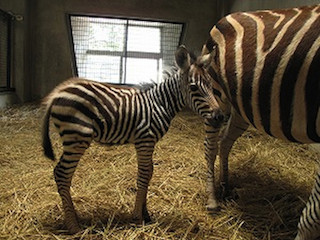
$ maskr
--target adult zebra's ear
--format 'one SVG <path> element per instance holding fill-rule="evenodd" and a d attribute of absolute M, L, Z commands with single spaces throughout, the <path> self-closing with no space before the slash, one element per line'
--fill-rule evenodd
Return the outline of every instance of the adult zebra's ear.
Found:
<path fill-rule="evenodd" d="M 188 70 L 191 64 L 191 60 L 189 52 L 187 50 L 184 45 L 182 45 L 176 50 L 175 55 L 175 59 L 177 64 L 180 69 L 184 72 Z"/>

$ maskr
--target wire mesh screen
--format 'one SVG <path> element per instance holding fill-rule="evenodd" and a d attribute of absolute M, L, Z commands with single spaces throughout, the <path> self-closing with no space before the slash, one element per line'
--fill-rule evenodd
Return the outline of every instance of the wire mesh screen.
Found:
<path fill-rule="evenodd" d="M 172 23 L 109 18 L 99 17 L 71 15 L 70 19 L 76 70 L 78 76 L 98 81 L 120 84 L 136 84 L 161 81 L 162 70 L 165 66 L 174 64 L 174 52 L 180 43 L 183 27 L 183 23 Z"/>
<path fill-rule="evenodd" d="M 0 89 L 6 89 L 10 88 L 10 43 L 11 41 L 10 36 L 11 20 L 11 16 L 5 12 L 1 10 L 0 11 Z"/>

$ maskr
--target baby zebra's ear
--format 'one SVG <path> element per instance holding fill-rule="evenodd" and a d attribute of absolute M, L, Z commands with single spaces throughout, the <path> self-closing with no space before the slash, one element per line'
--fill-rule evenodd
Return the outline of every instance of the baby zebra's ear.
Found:
<path fill-rule="evenodd" d="M 199 57 L 197 63 L 200 66 L 206 68 L 210 65 L 212 59 L 212 55 L 210 54 L 206 54 L 206 55 Z"/>
<path fill-rule="evenodd" d="M 183 72 L 187 71 L 189 69 L 191 62 L 190 55 L 188 51 L 187 50 L 184 45 L 182 45 L 176 50 L 175 55 L 175 59 L 178 66 Z"/>
<path fill-rule="evenodd" d="M 206 48 L 205 49 L 205 45 L 204 48 L 202 50 L 202 56 L 200 56 L 197 60 L 198 65 L 200 65 L 206 68 L 210 65 L 211 61 L 215 58 L 216 54 L 216 47 L 214 46 L 211 52 L 208 52 Z"/>

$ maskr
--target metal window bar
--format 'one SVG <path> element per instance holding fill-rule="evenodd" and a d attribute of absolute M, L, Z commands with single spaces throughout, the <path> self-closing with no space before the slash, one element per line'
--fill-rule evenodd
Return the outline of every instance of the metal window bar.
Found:
<path fill-rule="evenodd" d="M 12 50 L 12 32 L 14 16 L 11 14 L 0 9 L 0 91 L 5 91 L 12 90 L 11 76 Z"/>
<path fill-rule="evenodd" d="M 132 80 L 134 72 L 146 72 L 142 79 L 148 79 L 143 82 L 147 82 L 150 74 L 150 80 L 157 82 L 161 81 L 162 70 L 165 66 L 174 64 L 174 52 L 181 42 L 184 27 L 184 23 L 161 22 L 116 18 L 76 15 L 70 14 L 68 19 L 69 23 L 73 54 L 74 72 L 76 76 L 83 77 L 104 82 L 109 82 L 119 84 L 132 84 Z M 143 68 L 145 64 L 155 70 L 151 73 L 147 66 L 141 71 L 135 69 Z M 158 37 L 158 42 L 150 40 L 147 32 L 156 39 Z M 102 30 L 94 32 L 94 28 Z M 157 77 L 153 72 L 157 71 Z M 95 64 L 94 59 L 97 61 Z"/>

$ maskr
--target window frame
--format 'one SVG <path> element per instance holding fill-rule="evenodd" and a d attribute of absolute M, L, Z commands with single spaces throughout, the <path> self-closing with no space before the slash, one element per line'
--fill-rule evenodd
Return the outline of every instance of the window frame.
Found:
<path fill-rule="evenodd" d="M 5 56 L 6 66 L 6 78 L 3 85 L 0 85 L 0 92 L 12 91 L 16 90 L 12 87 L 12 66 L 13 60 L 12 62 L 13 56 L 12 52 L 13 42 L 13 22 L 15 18 L 14 17 L 11 13 L 0 9 L 0 13 L 1 15 L 0 17 L 3 17 L 6 22 L 7 28 L 7 33 L 6 31 L 7 36 L 6 43 L 7 47 Z"/>
<path fill-rule="evenodd" d="M 123 51 L 96 50 L 88 49 L 85 53 L 96 56 L 113 56 L 121 58 L 120 63 L 119 81 L 116 83 L 111 83 L 117 85 L 127 85 L 131 86 L 136 84 L 127 83 L 126 72 L 122 69 L 126 67 L 126 62 L 128 58 L 145 59 L 153 59 L 157 60 L 158 70 L 159 72 L 159 67 L 160 61 L 163 56 L 163 50 L 160 43 L 160 53 L 148 52 L 131 51 L 127 51 L 128 43 L 128 27 L 134 26 L 143 27 L 149 27 L 153 28 L 153 26 L 147 26 L 136 24 L 129 24 L 129 21 L 138 21 L 154 23 L 167 24 L 177 24 L 181 25 L 181 31 L 178 42 L 178 46 L 181 45 L 185 36 L 186 23 L 184 22 L 171 21 L 155 19 L 136 18 L 124 17 L 119 17 L 107 15 L 88 14 L 76 13 L 66 13 L 67 21 L 67 25 L 71 52 L 72 72 L 75 77 L 79 77 L 79 72 L 77 66 L 77 62 L 74 42 L 74 38 L 72 30 L 72 26 L 71 17 L 84 17 L 103 18 L 119 20 L 123 20 L 126 21 L 126 25 L 125 36 L 124 44 L 125 44 Z M 161 42 L 162 30 L 162 26 L 157 26 L 160 30 L 160 40 Z M 159 81 L 162 79 L 156 79 Z"/>

